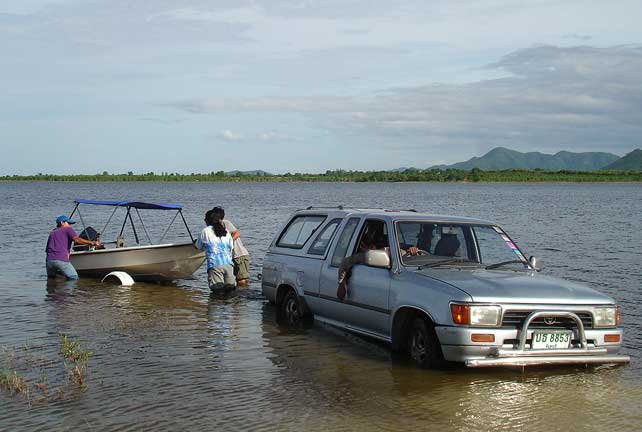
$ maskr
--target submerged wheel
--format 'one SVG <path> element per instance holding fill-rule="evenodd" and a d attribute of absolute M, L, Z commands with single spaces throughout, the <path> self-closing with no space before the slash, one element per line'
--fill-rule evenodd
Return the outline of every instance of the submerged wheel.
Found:
<path fill-rule="evenodd" d="M 302 321 L 304 316 L 304 312 L 301 305 L 298 297 L 295 291 L 290 289 L 286 294 L 281 304 L 281 308 L 280 309 L 282 317 L 288 325 L 294 325 L 298 324 Z"/>
<path fill-rule="evenodd" d="M 415 318 L 412 323 L 408 339 L 408 352 L 410 357 L 417 366 L 424 368 L 429 368 L 439 366 L 443 363 L 443 356 L 440 344 L 433 326 L 428 324 L 426 320 L 422 318 Z"/>

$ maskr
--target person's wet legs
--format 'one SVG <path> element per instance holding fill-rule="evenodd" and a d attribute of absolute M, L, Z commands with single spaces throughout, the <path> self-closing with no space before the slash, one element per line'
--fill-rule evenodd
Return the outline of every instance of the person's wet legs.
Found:
<path fill-rule="evenodd" d="M 55 277 L 59 274 L 61 274 L 67 278 L 67 280 L 75 280 L 79 279 L 77 272 L 71 263 L 66 261 L 53 260 L 46 261 L 47 276 L 50 278 Z"/>
<path fill-rule="evenodd" d="M 242 256 L 234 258 L 234 273 L 236 280 L 236 284 L 239 286 L 248 286 L 249 282 L 249 256 Z"/>
<path fill-rule="evenodd" d="M 233 266 L 229 265 L 223 265 L 214 267 L 208 269 L 208 282 L 209 286 L 212 291 L 230 291 L 236 288 L 236 281 L 234 275 Z"/>

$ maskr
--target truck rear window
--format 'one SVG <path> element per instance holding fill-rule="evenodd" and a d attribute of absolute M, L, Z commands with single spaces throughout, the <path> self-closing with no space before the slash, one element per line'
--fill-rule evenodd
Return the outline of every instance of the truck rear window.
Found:
<path fill-rule="evenodd" d="M 323 222 L 327 216 L 309 215 L 304 216 L 297 216 L 290 222 L 280 237 L 277 243 L 278 247 L 301 249 L 304 245 L 316 230 Z"/>
<path fill-rule="evenodd" d="M 360 219 L 358 217 L 349 219 L 340 235 L 331 260 L 331 265 L 335 267 L 339 267 L 343 259 L 346 255 L 347 250 L 351 239 L 356 228 L 359 223 Z"/>
<path fill-rule="evenodd" d="M 319 233 L 310 247 L 307 253 L 314 255 L 324 255 L 328 246 L 330 243 L 333 237 L 337 227 L 340 223 L 341 219 L 337 218 L 329 222 L 323 230 Z"/>

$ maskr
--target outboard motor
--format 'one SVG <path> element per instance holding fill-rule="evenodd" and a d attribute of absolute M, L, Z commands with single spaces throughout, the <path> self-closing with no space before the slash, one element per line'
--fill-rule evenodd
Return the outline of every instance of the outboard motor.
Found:
<path fill-rule="evenodd" d="M 79 237 L 86 240 L 94 241 L 98 241 L 100 238 L 100 234 L 92 227 L 88 225 L 79 235 Z M 88 251 L 90 247 L 87 245 L 74 245 L 73 251 Z"/>

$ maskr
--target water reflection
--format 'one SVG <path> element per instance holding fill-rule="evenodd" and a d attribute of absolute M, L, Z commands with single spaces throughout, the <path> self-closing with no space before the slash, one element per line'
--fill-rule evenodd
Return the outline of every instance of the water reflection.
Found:
<path fill-rule="evenodd" d="M 71 296 L 73 296 L 77 284 L 77 280 L 68 280 L 61 278 L 48 278 L 46 282 L 46 300 L 61 303 L 69 301 Z"/>
<path fill-rule="evenodd" d="M 631 406 L 619 407 L 613 403 L 613 385 L 622 386 L 620 375 L 623 368 L 613 367 L 520 370 L 474 370 L 459 368 L 440 370 L 419 370 L 405 360 L 395 358 L 380 344 L 319 325 L 306 329 L 291 330 L 276 323 L 274 307 L 266 304 L 263 309 L 263 336 L 271 354 L 270 360 L 281 372 L 271 384 L 285 393 L 303 385 L 309 398 L 294 401 L 295 407 L 315 420 L 305 428 L 320 429 L 313 425 L 317 422 L 355 429 L 366 428 L 374 422 L 380 427 L 394 429 L 403 424 L 404 429 L 432 427 L 456 430 L 491 430 L 514 429 L 555 430 L 562 428 L 589 430 L 608 426 L 612 420 L 597 413 L 586 413 L 586 405 L 601 406 L 617 416 L 617 423 L 627 429 L 639 424 L 640 416 Z M 311 410 L 309 406 L 323 406 L 332 412 Z M 621 387 L 622 394 L 630 394 L 630 388 Z M 602 382 L 611 384 L 602 387 Z"/>

